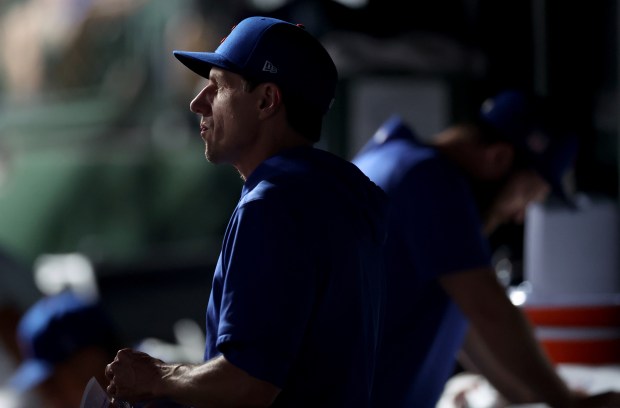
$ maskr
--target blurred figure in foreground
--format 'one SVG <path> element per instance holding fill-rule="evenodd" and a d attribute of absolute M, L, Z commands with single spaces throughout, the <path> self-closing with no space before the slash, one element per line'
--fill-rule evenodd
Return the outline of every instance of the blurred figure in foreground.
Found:
<path fill-rule="evenodd" d="M 568 198 L 564 179 L 575 158 L 577 149 L 576 138 L 564 127 L 548 101 L 528 96 L 524 92 L 508 90 L 485 102 L 478 118 L 472 123 L 455 125 L 438 134 L 430 144 L 422 144 L 411 129 L 396 116 L 388 120 L 352 161 L 388 194 L 391 204 L 387 244 L 387 279 L 388 285 L 385 330 L 376 373 L 373 400 L 375 408 L 434 408 L 447 380 L 454 373 L 457 355 L 463 346 L 464 365 L 481 373 L 512 403 L 544 402 L 555 408 L 620 406 L 620 398 L 614 393 L 589 398 L 571 393 L 538 343 L 526 318 L 510 301 L 492 266 L 490 248 L 487 238 L 498 226 L 508 222 L 522 222 L 528 203 L 544 200 L 551 191 Z"/>
<path fill-rule="evenodd" d="M 17 339 L 23 361 L 9 380 L 7 385 L 21 393 L 32 392 L 38 394 L 45 408 L 79 408 L 84 389 L 92 376 L 103 386 L 108 385 L 104 373 L 106 364 L 114 355 L 120 346 L 113 323 L 99 303 L 84 298 L 70 291 L 65 291 L 58 294 L 42 298 L 29 308 L 20 320 L 17 331 Z"/>

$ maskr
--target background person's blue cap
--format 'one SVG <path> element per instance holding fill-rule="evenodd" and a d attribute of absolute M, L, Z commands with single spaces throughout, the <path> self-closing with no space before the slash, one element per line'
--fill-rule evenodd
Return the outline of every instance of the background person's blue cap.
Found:
<path fill-rule="evenodd" d="M 88 346 L 99 345 L 107 349 L 114 344 L 114 330 L 112 322 L 99 304 L 81 297 L 70 291 L 66 291 L 59 294 L 42 298 L 27 310 L 20 320 L 17 329 L 17 339 L 23 360 L 9 380 L 8 385 L 15 390 L 23 392 L 36 386 L 51 376 L 56 366 L 72 357 L 76 352 Z"/>
<path fill-rule="evenodd" d="M 482 121 L 497 131 L 503 139 L 513 144 L 523 161 L 539 173 L 550 185 L 554 194 L 570 203 L 574 194 L 570 178 L 571 170 L 575 163 L 578 151 L 578 136 L 569 126 L 569 122 L 565 118 L 561 118 L 561 107 L 548 98 L 539 97 L 517 90 L 505 90 L 484 101 L 480 110 L 480 117 Z"/>
<path fill-rule="evenodd" d="M 281 87 L 284 94 L 301 99 L 324 114 L 328 111 L 335 97 L 338 75 L 334 62 L 321 43 L 301 26 L 273 18 L 263 17 L 249 17 L 237 24 L 214 52 L 172 51 L 176 58 L 191 70 L 207 79 L 211 67 L 215 66 L 241 75 L 251 80 L 261 82 L 272 82 Z"/>

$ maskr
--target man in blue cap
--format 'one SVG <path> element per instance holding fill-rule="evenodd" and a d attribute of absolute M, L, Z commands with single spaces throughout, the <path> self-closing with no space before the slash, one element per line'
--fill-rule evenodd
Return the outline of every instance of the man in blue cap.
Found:
<path fill-rule="evenodd" d="M 322 118 L 333 102 L 338 77 L 334 63 L 322 45 L 301 26 L 273 18 L 250 17 L 237 24 L 214 52 L 173 52 L 185 66 L 209 80 L 191 103 L 189 108 L 200 116 L 200 134 L 206 145 L 205 155 L 210 162 L 234 165 L 244 181 L 241 197 L 228 225 L 214 277 L 207 309 L 205 363 L 198 365 L 168 364 L 130 349 L 121 350 L 105 372 L 111 383 L 107 389 L 114 398 L 134 402 L 164 398 L 194 407 L 275 407 L 368 408 L 379 332 L 382 290 L 386 195 L 353 164 L 332 154 L 312 147 L 321 135 Z"/>
<path fill-rule="evenodd" d="M 45 296 L 32 305 L 20 319 L 17 329 L 17 339 L 22 361 L 8 382 L 10 388 L 22 393 L 34 392 L 40 397 L 45 408 L 79 408 L 84 389 L 91 377 L 95 377 L 102 385 L 107 383 L 104 373 L 106 365 L 120 346 L 114 324 L 101 305 L 96 300 L 86 298 L 70 291 L 64 291 L 55 295 Z"/>
<path fill-rule="evenodd" d="M 387 301 L 384 327 L 373 392 L 373 407 L 378 408 L 435 408 L 448 379 L 455 371 L 457 355 L 463 346 L 464 356 L 510 401 L 517 403 L 543 402 L 558 408 L 585 406 L 618 406 L 618 395 L 612 394 L 588 398 L 571 394 L 538 344 L 523 314 L 511 303 L 492 266 L 488 236 L 498 226 L 508 222 L 522 222 L 527 204 L 545 199 L 551 191 L 568 200 L 565 177 L 577 153 L 576 138 L 554 118 L 554 107 L 543 100 L 516 90 L 507 90 L 484 102 L 477 120 L 447 128 L 426 144 L 419 141 L 411 128 L 398 117 L 389 118 L 354 159 L 354 163 L 387 192 L 390 202 L 386 256 Z"/>

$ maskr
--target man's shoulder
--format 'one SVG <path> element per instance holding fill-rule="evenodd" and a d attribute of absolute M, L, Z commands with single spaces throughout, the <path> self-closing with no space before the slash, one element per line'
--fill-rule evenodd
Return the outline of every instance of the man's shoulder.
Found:
<path fill-rule="evenodd" d="M 446 160 L 434 147 L 423 145 L 407 140 L 398 139 L 390 141 L 371 150 L 361 153 L 352 160 L 369 178 L 383 187 L 400 183 L 408 179 L 435 177 L 441 178 L 455 176 L 459 174 L 451 163 Z"/>

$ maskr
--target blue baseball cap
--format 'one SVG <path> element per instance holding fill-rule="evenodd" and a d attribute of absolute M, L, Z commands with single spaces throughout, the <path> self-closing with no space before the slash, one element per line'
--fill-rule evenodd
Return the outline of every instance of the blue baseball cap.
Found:
<path fill-rule="evenodd" d="M 574 165 L 578 151 L 578 138 L 576 133 L 568 127 L 566 120 L 560 118 L 560 107 L 549 99 L 535 96 L 519 90 L 508 89 L 501 92 L 483 102 L 480 109 L 480 119 L 485 123 L 497 131 L 501 138 L 513 144 L 523 161 L 541 175 L 550 185 L 554 194 L 570 203 L 573 192 L 569 182 L 570 170 Z"/>
<path fill-rule="evenodd" d="M 55 295 L 44 297 L 31 306 L 21 318 L 17 328 L 17 340 L 23 360 L 9 380 L 8 385 L 18 391 L 26 391 L 36 386 L 51 376 L 56 366 L 72 357 L 76 352 L 88 346 L 98 345 L 107 349 L 116 346 L 114 328 L 112 322 L 98 302 L 88 300 L 70 291 L 65 291 Z"/>
<path fill-rule="evenodd" d="M 329 110 L 335 97 L 338 76 L 336 67 L 330 55 L 319 41 L 305 30 L 302 25 L 296 25 L 279 19 L 257 16 L 246 18 L 237 24 L 214 52 L 195 52 L 174 50 L 173 54 L 180 62 L 199 75 L 207 78 L 210 70 L 213 66 L 239 74 L 251 80 L 259 82 L 272 82 L 280 86 L 285 94 L 301 99 L 324 114 Z"/>

